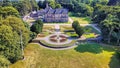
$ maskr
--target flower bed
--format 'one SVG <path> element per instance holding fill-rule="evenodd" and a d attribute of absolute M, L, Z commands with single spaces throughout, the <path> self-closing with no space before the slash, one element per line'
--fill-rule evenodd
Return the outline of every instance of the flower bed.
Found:
<path fill-rule="evenodd" d="M 56 42 L 57 44 L 57 39 L 53 38 L 50 38 L 51 43 L 52 42 Z"/>
<path fill-rule="evenodd" d="M 60 41 L 60 42 L 64 42 L 68 40 L 65 38 L 62 38 Z"/>

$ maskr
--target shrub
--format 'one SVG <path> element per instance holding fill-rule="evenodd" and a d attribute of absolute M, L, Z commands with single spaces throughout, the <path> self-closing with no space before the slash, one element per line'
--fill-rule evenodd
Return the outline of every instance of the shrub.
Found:
<path fill-rule="evenodd" d="M 72 28 L 76 28 L 79 24 L 79 22 L 78 21 L 74 21 L 72 24 Z"/>
<path fill-rule="evenodd" d="M 38 20 L 34 22 L 36 23 L 31 26 L 31 31 L 37 33 L 37 34 L 42 32 L 43 24 L 44 23 L 40 20 Z"/>
<path fill-rule="evenodd" d="M 80 38 L 84 32 L 84 31 L 83 27 L 79 26 L 77 26 L 75 30 L 76 31 L 76 35 L 77 33 Z"/>
<path fill-rule="evenodd" d="M 83 27 L 80 26 L 78 21 L 74 21 L 72 24 L 72 26 L 74 29 L 76 33 L 76 35 L 77 33 L 80 38 L 84 32 L 84 31 Z"/>

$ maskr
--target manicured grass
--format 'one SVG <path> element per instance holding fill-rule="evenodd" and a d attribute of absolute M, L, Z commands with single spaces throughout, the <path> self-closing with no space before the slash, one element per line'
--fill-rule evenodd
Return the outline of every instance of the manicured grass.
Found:
<path fill-rule="evenodd" d="M 78 37 L 78 35 L 74 32 L 68 32 L 64 33 L 71 37 Z"/>
<path fill-rule="evenodd" d="M 91 21 L 89 17 L 71 17 L 71 19 L 75 21 L 75 20 L 79 21 L 80 24 L 86 24 L 91 23 Z"/>
<path fill-rule="evenodd" d="M 102 47 L 98 44 L 94 44 L 96 43 L 92 44 L 81 44 L 77 46 L 79 47 L 75 48 L 78 52 L 86 52 L 97 53 L 95 54 L 100 53 L 103 51 Z"/>
<path fill-rule="evenodd" d="M 89 45 L 85 44 L 86 45 L 80 45 L 77 47 L 71 49 L 65 50 L 54 50 L 46 49 L 36 44 L 29 44 L 25 49 L 25 58 L 24 60 L 20 60 L 14 64 L 10 65 L 10 68 L 119 68 L 120 66 L 120 65 L 117 58 L 116 59 L 114 48 L 113 50 L 110 46 L 109 48 L 107 47 L 103 47 L 99 45 L 94 44 L 90 45 L 89 43 Z M 97 52 L 95 51 L 96 49 L 97 51 Z M 108 49 L 110 50 L 107 50 Z"/>
<path fill-rule="evenodd" d="M 86 38 L 95 38 L 96 37 L 94 33 L 90 33 L 88 34 L 84 34 L 82 35 Z"/>
<path fill-rule="evenodd" d="M 67 30 L 75 30 L 71 27 L 73 26 L 69 26 L 61 25 L 60 27 L 60 31 L 63 32 Z"/>

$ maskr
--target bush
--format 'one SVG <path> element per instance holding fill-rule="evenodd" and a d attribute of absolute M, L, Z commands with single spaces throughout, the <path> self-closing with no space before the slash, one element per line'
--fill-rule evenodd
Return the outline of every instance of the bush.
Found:
<path fill-rule="evenodd" d="M 77 33 L 80 38 L 84 32 L 84 31 L 83 27 L 79 26 L 77 26 L 75 30 L 76 31 L 76 35 Z"/>
<path fill-rule="evenodd" d="M 78 21 L 74 21 L 72 24 L 72 28 L 76 28 L 79 24 L 79 22 Z"/>
<path fill-rule="evenodd" d="M 72 26 L 74 29 L 76 33 L 76 35 L 77 33 L 80 38 L 84 32 L 84 31 L 83 27 L 80 26 L 78 21 L 74 21 L 72 24 Z"/>
<path fill-rule="evenodd" d="M 36 23 L 31 26 L 31 31 L 37 33 L 37 34 L 42 32 L 43 24 L 44 23 L 40 20 L 38 20 L 34 22 Z"/>

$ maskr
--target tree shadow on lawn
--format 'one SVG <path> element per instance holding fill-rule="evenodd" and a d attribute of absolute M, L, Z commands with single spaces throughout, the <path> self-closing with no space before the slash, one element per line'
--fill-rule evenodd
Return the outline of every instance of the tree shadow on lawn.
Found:
<path fill-rule="evenodd" d="M 75 40 L 80 38 L 76 36 L 69 36 L 71 37 L 67 37 L 67 39 L 71 40 Z"/>
<path fill-rule="evenodd" d="M 109 67 L 112 68 L 120 68 L 120 52 L 118 53 L 117 51 L 111 58 L 111 60 L 109 64 Z"/>
<path fill-rule="evenodd" d="M 84 44 L 79 44 L 75 49 L 76 51 L 84 53 L 85 52 L 89 52 L 97 54 L 97 53 L 101 53 L 103 50 L 102 46 L 101 46 L 98 44 L 93 43 L 93 44 L 86 43 Z"/>
<path fill-rule="evenodd" d="M 86 52 L 95 53 L 93 54 L 98 54 L 102 52 L 104 50 L 110 52 L 114 52 L 119 50 L 116 50 L 116 48 L 109 46 L 102 46 L 98 44 L 94 44 L 93 42 L 93 44 L 89 43 L 84 43 L 86 44 L 79 44 L 78 47 L 75 48 L 75 50 L 82 53 Z M 118 52 L 117 52 L 114 54 L 113 55 L 111 58 L 110 62 L 109 63 L 109 68 L 120 68 L 120 51 Z M 119 54 L 118 55 L 118 53 L 119 53 Z"/>

